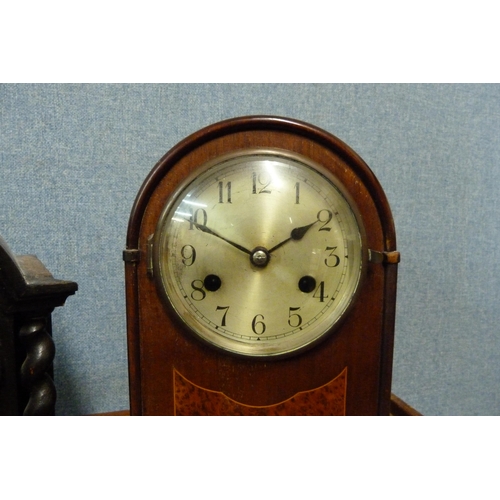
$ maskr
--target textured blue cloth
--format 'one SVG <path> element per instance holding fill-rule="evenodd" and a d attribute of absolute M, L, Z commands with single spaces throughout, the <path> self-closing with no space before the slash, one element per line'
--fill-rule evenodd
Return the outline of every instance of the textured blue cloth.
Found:
<path fill-rule="evenodd" d="M 325 129 L 342 139 L 366 160 L 382 184 L 393 210 L 401 259 L 399 275 L 393 391 L 424 414 L 445 415 L 500 415 L 500 309 L 497 304 L 500 287 L 500 85 L 253 84 L 249 85 L 198 84 L 132 85 L 9 85 L 0 85 L 0 232 L 15 254 L 35 253 L 55 277 L 78 282 L 80 290 L 52 315 L 57 352 L 55 366 L 59 414 L 87 414 L 128 408 L 128 391 L 123 262 L 121 258 L 131 206 L 141 183 L 158 159 L 181 139 L 200 128 L 221 119 L 251 114 L 275 114 L 307 121 Z"/>

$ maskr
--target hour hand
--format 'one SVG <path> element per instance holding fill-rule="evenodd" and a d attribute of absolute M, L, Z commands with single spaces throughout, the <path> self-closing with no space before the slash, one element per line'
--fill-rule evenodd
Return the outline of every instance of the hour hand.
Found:
<path fill-rule="evenodd" d="M 286 243 L 291 240 L 301 240 L 309 229 L 316 223 L 319 221 L 315 219 L 315 221 L 307 225 L 299 227 L 292 229 L 291 234 L 290 232 L 290 237 L 286 239 L 279 243 L 269 250 L 269 253 L 271 253 L 282 246 Z"/>
<path fill-rule="evenodd" d="M 184 219 L 201 231 L 219 238 L 228 243 L 234 247 L 247 254 L 251 256 L 252 252 L 244 247 L 222 236 L 214 231 L 208 227 L 202 224 L 195 222 L 190 219 Z"/>

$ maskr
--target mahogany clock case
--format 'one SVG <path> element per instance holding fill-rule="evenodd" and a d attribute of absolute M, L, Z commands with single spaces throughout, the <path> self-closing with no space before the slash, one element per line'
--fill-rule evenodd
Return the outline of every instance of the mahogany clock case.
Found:
<path fill-rule="evenodd" d="M 299 395 L 308 395 L 335 382 L 339 388 L 331 397 L 337 400 L 340 415 L 389 415 L 390 404 L 398 254 L 393 218 L 383 189 L 366 163 L 348 146 L 330 133 L 307 123 L 286 118 L 265 116 L 251 116 L 226 120 L 209 126 L 191 135 L 170 150 L 154 167 L 140 189 L 131 212 L 124 255 L 126 288 L 130 397 L 131 415 L 160 415 L 221 413 L 234 414 L 276 414 L 276 408 L 288 401 L 284 414 L 330 414 L 323 401 L 308 398 L 306 405 L 294 404 Z M 365 231 L 368 259 L 365 278 L 349 312 L 335 331 L 309 350 L 286 358 L 266 359 L 236 356 L 207 345 L 188 332 L 162 300 L 151 274 L 150 250 L 151 240 L 166 203 L 182 181 L 204 164 L 228 153 L 255 148 L 281 149 L 310 159 L 326 168 L 341 182 L 356 205 Z M 179 397 L 187 395 L 179 390 L 180 382 L 188 384 L 192 397 L 198 400 L 182 407 Z M 231 404 L 219 405 L 216 410 L 206 404 L 207 394 L 220 397 Z M 249 409 L 255 413 L 240 413 L 241 408 Z"/>

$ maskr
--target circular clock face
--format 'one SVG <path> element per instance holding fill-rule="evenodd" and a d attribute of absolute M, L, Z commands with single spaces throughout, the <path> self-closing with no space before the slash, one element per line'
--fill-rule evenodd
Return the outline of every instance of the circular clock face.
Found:
<path fill-rule="evenodd" d="M 309 347 L 331 332 L 347 312 L 360 286 L 366 261 L 363 229 L 355 206 L 339 181 L 326 169 L 301 156 L 279 150 L 251 149 L 223 156 L 202 166 L 178 188 L 168 201 L 158 223 L 153 243 L 153 269 L 158 288 L 166 303 L 189 329 L 205 341 L 223 350 L 247 356 L 277 356 L 288 355 Z"/>

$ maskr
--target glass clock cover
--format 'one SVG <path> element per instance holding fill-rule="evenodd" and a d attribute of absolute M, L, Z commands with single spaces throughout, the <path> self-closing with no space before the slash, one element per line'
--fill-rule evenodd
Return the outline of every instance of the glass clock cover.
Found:
<path fill-rule="evenodd" d="M 366 260 L 363 228 L 356 207 L 339 181 L 325 168 L 299 155 L 272 149 L 253 149 L 235 152 L 216 159 L 198 168 L 167 201 L 155 233 L 153 247 L 153 267 L 157 285 L 167 307 L 171 307 L 185 326 L 206 342 L 225 351 L 247 356 L 279 356 L 292 354 L 310 347 L 332 332 L 346 314 L 362 282 Z"/>

